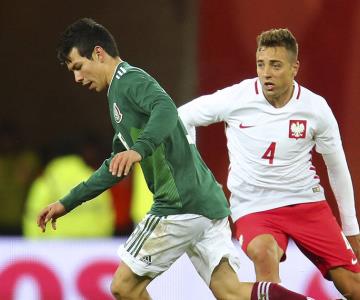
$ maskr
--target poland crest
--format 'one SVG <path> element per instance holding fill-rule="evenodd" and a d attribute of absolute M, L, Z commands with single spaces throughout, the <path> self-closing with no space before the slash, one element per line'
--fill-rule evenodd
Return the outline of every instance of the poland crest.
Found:
<path fill-rule="evenodd" d="M 120 123 L 122 119 L 122 114 L 116 103 L 113 104 L 113 108 L 114 118 L 116 123 Z"/>
<path fill-rule="evenodd" d="M 306 137 L 306 133 L 307 121 L 305 120 L 290 120 L 289 123 L 289 138 L 293 138 L 297 139 L 302 138 L 302 139 Z"/>

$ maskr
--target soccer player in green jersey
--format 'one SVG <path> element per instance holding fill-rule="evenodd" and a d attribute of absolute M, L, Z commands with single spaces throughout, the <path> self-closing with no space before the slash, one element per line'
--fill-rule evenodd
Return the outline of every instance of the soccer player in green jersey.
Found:
<path fill-rule="evenodd" d="M 128 174 L 135 163 L 140 163 L 148 186 L 154 195 L 154 203 L 149 213 L 137 227 L 124 245 L 120 246 L 119 253 L 122 262 L 115 273 L 110 289 L 116 299 L 150 299 L 146 287 L 155 277 L 165 271 L 182 255 L 186 253 L 203 279 L 208 285 L 217 299 L 306 299 L 306 297 L 292 292 L 272 283 L 240 283 L 236 273 L 239 263 L 237 254 L 231 239 L 231 234 L 228 221 L 229 209 L 224 193 L 203 161 L 179 119 L 175 105 L 169 96 L 153 78 L 141 69 L 132 66 L 120 59 L 114 38 L 106 28 L 91 19 L 85 18 L 77 21 L 66 29 L 61 38 L 58 49 L 58 58 L 74 74 L 76 82 L 98 92 L 108 87 L 107 95 L 111 120 L 115 134 L 113 140 L 113 152 L 87 181 L 81 183 L 74 188 L 63 198 L 44 208 L 40 213 L 37 220 L 38 225 L 44 232 L 47 222 L 51 221 L 52 227 L 56 230 L 56 220 L 84 202 L 93 198 L 117 183 Z"/>

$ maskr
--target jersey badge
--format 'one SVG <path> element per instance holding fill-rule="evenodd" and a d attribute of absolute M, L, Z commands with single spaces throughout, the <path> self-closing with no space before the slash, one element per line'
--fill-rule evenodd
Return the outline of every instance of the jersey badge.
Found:
<path fill-rule="evenodd" d="M 306 136 L 307 121 L 305 120 L 290 120 L 289 123 L 289 138 L 300 139 L 298 138 L 304 139 Z"/>
<path fill-rule="evenodd" d="M 116 123 L 120 123 L 121 121 L 123 116 L 118 107 L 116 103 L 114 103 L 113 106 L 113 110 L 114 118 Z"/>
<path fill-rule="evenodd" d="M 317 193 L 321 191 L 320 186 L 316 186 L 312 188 L 313 193 Z"/>

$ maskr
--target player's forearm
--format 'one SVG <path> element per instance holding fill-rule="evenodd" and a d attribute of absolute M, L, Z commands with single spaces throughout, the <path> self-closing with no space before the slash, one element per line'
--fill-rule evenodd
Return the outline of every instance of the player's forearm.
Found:
<path fill-rule="evenodd" d="M 338 152 L 330 154 L 324 154 L 323 157 L 327 168 L 330 184 L 335 196 L 338 206 L 344 234 L 348 236 L 358 234 L 359 232 L 359 227 L 356 215 L 354 196 L 353 188 L 350 173 L 347 165 L 346 160 L 343 149 L 340 149 Z"/>
<path fill-rule="evenodd" d="M 106 159 L 99 169 L 94 172 L 90 178 L 86 181 L 81 183 L 75 187 L 63 198 L 60 201 L 64 206 L 67 212 L 71 211 L 71 210 L 80 205 L 84 202 L 92 199 L 99 195 L 103 192 L 117 183 L 123 178 L 114 176 L 109 172 L 109 164 L 111 159 Z"/>

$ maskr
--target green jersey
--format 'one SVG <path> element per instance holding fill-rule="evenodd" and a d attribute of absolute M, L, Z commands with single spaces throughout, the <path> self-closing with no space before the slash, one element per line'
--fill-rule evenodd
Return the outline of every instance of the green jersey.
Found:
<path fill-rule="evenodd" d="M 173 101 L 160 85 L 147 72 L 123 62 L 117 66 L 108 90 L 108 98 L 111 120 L 115 133 L 113 140 L 113 153 L 89 179 L 75 187 L 67 196 L 60 200 L 68 211 L 103 192 L 122 179 L 109 173 L 109 165 L 112 158 L 118 152 L 131 149 L 139 153 L 142 158 L 140 163 L 148 186 L 155 198 L 150 213 L 159 216 L 190 213 L 199 214 L 212 219 L 219 219 L 228 216 L 230 212 L 226 198 L 221 188 L 201 158 L 194 144 L 190 142 L 184 126 L 178 116 L 176 107 Z"/>

